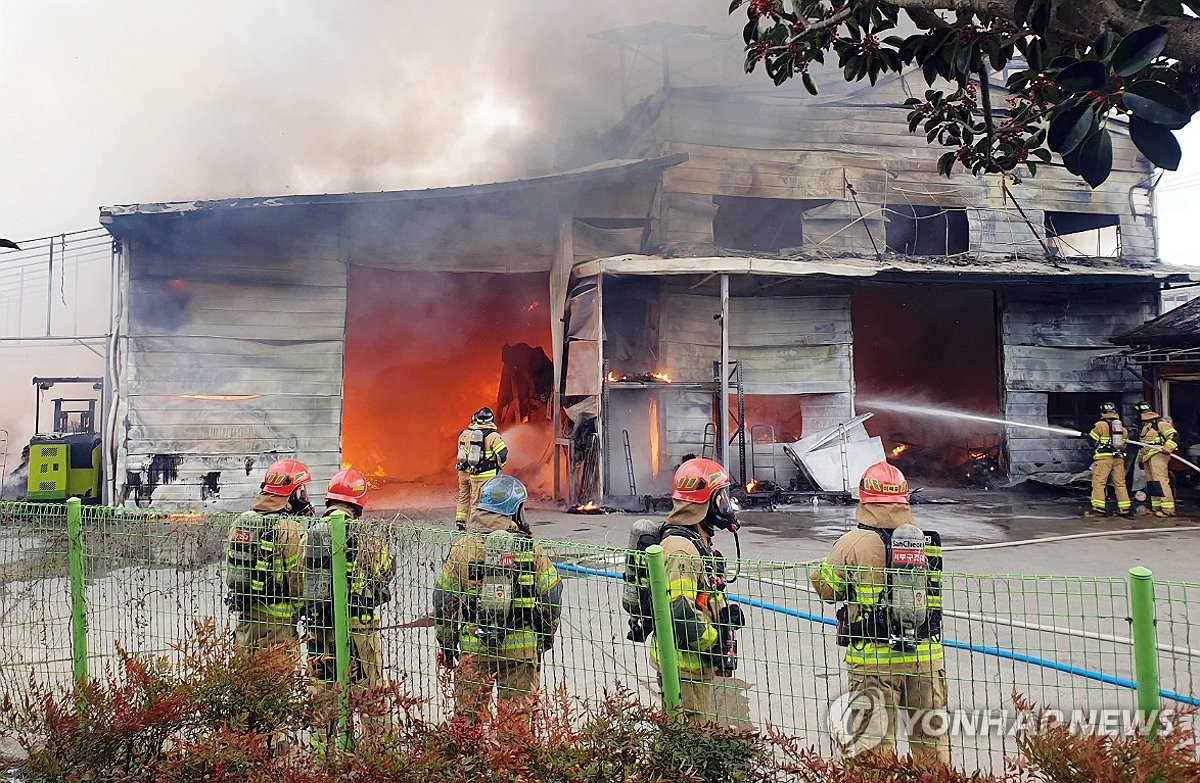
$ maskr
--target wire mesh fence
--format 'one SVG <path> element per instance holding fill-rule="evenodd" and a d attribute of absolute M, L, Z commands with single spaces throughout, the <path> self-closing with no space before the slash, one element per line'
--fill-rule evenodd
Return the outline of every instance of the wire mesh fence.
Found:
<path fill-rule="evenodd" d="M 953 761 L 964 769 L 1000 770 L 1004 757 L 1015 755 L 1013 693 L 1068 715 L 1137 708 L 1129 587 L 1126 578 L 1015 576 L 945 573 L 943 579 L 945 665 Z M 226 542 L 236 514 L 148 513 L 85 506 L 82 523 L 82 577 L 87 659 L 94 673 L 121 650 L 171 656 L 199 619 L 211 618 L 231 629 L 234 621 L 226 603 Z M 732 676 L 715 678 L 716 713 L 725 721 L 778 729 L 831 754 L 830 707 L 848 688 L 848 670 L 835 640 L 834 605 L 821 602 L 809 582 L 816 564 L 744 560 L 726 595 L 746 608 L 747 623 L 738 636 L 740 657 Z M 0 503 L 0 687 L 11 694 L 35 682 L 70 684 L 72 672 L 70 549 L 65 506 Z M 563 581 L 561 624 L 541 666 L 541 685 L 593 703 L 619 682 L 648 702 L 659 699 L 658 681 L 645 645 L 627 640 L 628 618 L 621 607 L 626 550 L 587 543 L 539 540 Z M 385 677 L 425 701 L 433 717 L 449 715 L 454 705 L 439 683 L 433 609 L 435 581 L 459 532 L 385 520 L 365 520 L 396 560 L 390 600 L 379 610 Z M 1164 709 L 1200 703 L 1195 694 L 1197 654 L 1193 626 L 1200 621 L 1200 584 L 1161 582 L 1156 594 L 1158 660 Z"/>

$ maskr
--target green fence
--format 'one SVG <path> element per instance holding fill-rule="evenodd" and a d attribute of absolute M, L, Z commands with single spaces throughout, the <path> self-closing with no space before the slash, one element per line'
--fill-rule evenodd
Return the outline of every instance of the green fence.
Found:
<path fill-rule="evenodd" d="M 1105 578 L 947 574 L 943 575 L 944 630 L 950 711 L 959 718 L 950 738 L 954 760 L 960 767 L 996 770 L 1017 749 L 1008 722 L 1013 692 L 1064 713 L 1197 705 L 1200 617 L 1200 583 L 1152 583 L 1145 575 Z M 232 515 L 125 511 L 86 506 L 70 517 L 65 506 L 0 503 L 0 689 L 17 693 L 32 681 L 68 684 L 87 667 L 94 673 L 115 655 L 116 644 L 133 653 L 172 654 L 172 646 L 191 633 L 196 618 L 232 623 L 225 604 L 224 549 Z M 847 691 L 847 676 L 833 628 L 834 606 L 821 603 L 809 586 L 810 564 L 745 559 L 728 592 L 746 608 L 747 626 L 739 633 L 740 663 L 733 677 L 718 678 L 719 712 L 728 719 L 795 734 L 828 754 L 834 752 L 828 724 L 829 705 Z M 568 541 L 541 541 L 565 581 L 561 629 L 541 669 L 545 688 L 563 687 L 574 697 L 593 701 L 619 681 L 648 701 L 658 699 L 659 686 L 644 645 L 626 640 L 627 619 L 621 608 L 624 550 Z M 457 532 L 382 520 L 369 521 L 398 562 L 392 601 L 382 608 L 382 633 L 387 676 L 413 695 L 425 698 L 435 717 L 452 708 L 437 679 L 431 609 L 433 585 Z"/>

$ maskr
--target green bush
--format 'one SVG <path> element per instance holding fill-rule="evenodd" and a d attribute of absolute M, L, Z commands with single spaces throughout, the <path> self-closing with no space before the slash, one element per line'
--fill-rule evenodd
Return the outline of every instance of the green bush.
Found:
<path fill-rule="evenodd" d="M 121 654 L 104 675 L 73 690 L 36 689 L 18 704 L 5 700 L 0 721 L 20 739 L 27 757 L 7 760 L 12 780 L 33 783 L 186 783 L 203 780 L 218 783 L 529 783 L 1001 783 L 983 772 L 967 775 L 945 767 L 928 767 L 887 754 L 840 760 L 825 759 L 799 739 L 778 733 L 681 723 L 618 687 L 597 704 L 581 706 L 561 690 L 536 699 L 504 703 L 471 719 L 430 720 L 422 703 L 393 687 L 349 695 L 355 713 L 386 721 L 351 751 L 311 742 L 309 726 L 330 726 L 337 714 L 336 693 L 310 687 L 294 652 L 282 649 L 253 653 L 238 651 L 228 635 L 203 622 L 172 660 Z M 1156 736 L 1081 737 L 1064 727 L 1040 724 L 1018 740 L 1022 758 L 1011 761 L 1002 783 L 1171 783 L 1200 780 L 1196 736 L 1183 721 Z"/>

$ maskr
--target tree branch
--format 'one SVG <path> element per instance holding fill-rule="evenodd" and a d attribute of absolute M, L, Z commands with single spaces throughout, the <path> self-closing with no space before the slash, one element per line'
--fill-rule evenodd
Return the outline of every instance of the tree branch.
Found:
<path fill-rule="evenodd" d="M 822 31 L 837 26 L 851 15 L 854 11 L 852 4 L 848 4 L 828 18 L 804 28 L 803 34 Z"/>
<path fill-rule="evenodd" d="M 1139 9 L 1125 8 L 1116 0 L 1055 0 L 1052 11 L 1051 31 L 1089 42 L 1094 39 L 1098 31 L 1107 28 L 1122 36 L 1142 27 L 1160 25 L 1168 30 L 1169 38 L 1165 55 L 1178 61 L 1186 68 L 1200 68 L 1200 19 L 1178 16 L 1167 16 L 1141 13 Z M 996 0 L 888 0 L 894 5 L 909 12 L 910 17 L 917 19 L 913 12 L 922 14 L 943 10 L 969 12 L 986 17 L 995 17 L 1012 20 L 1014 16 L 1015 0 L 1004 2 Z"/>

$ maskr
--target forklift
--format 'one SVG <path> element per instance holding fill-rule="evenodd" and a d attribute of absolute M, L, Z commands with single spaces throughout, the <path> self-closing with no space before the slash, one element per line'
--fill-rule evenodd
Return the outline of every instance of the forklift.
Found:
<path fill-rule="evenodd" d="M 29 467 L 27 499 L 32 502 L 64 502 L 71 497 L 79 497 L 84 504 L 100 504 L 102 497 L 102 451 L 96 411 L 103 409 L 103 379 L 80 377 L 33 377 L 33 384 L 37 390 L 35 414 L 35 434 L 29 445 Z M 89 385 L 96 395 L 78 398 L 53 398 L 53 418 L 49 434 L 43 434 L 41 416 L 43 394 L 57 385 Z"/>

